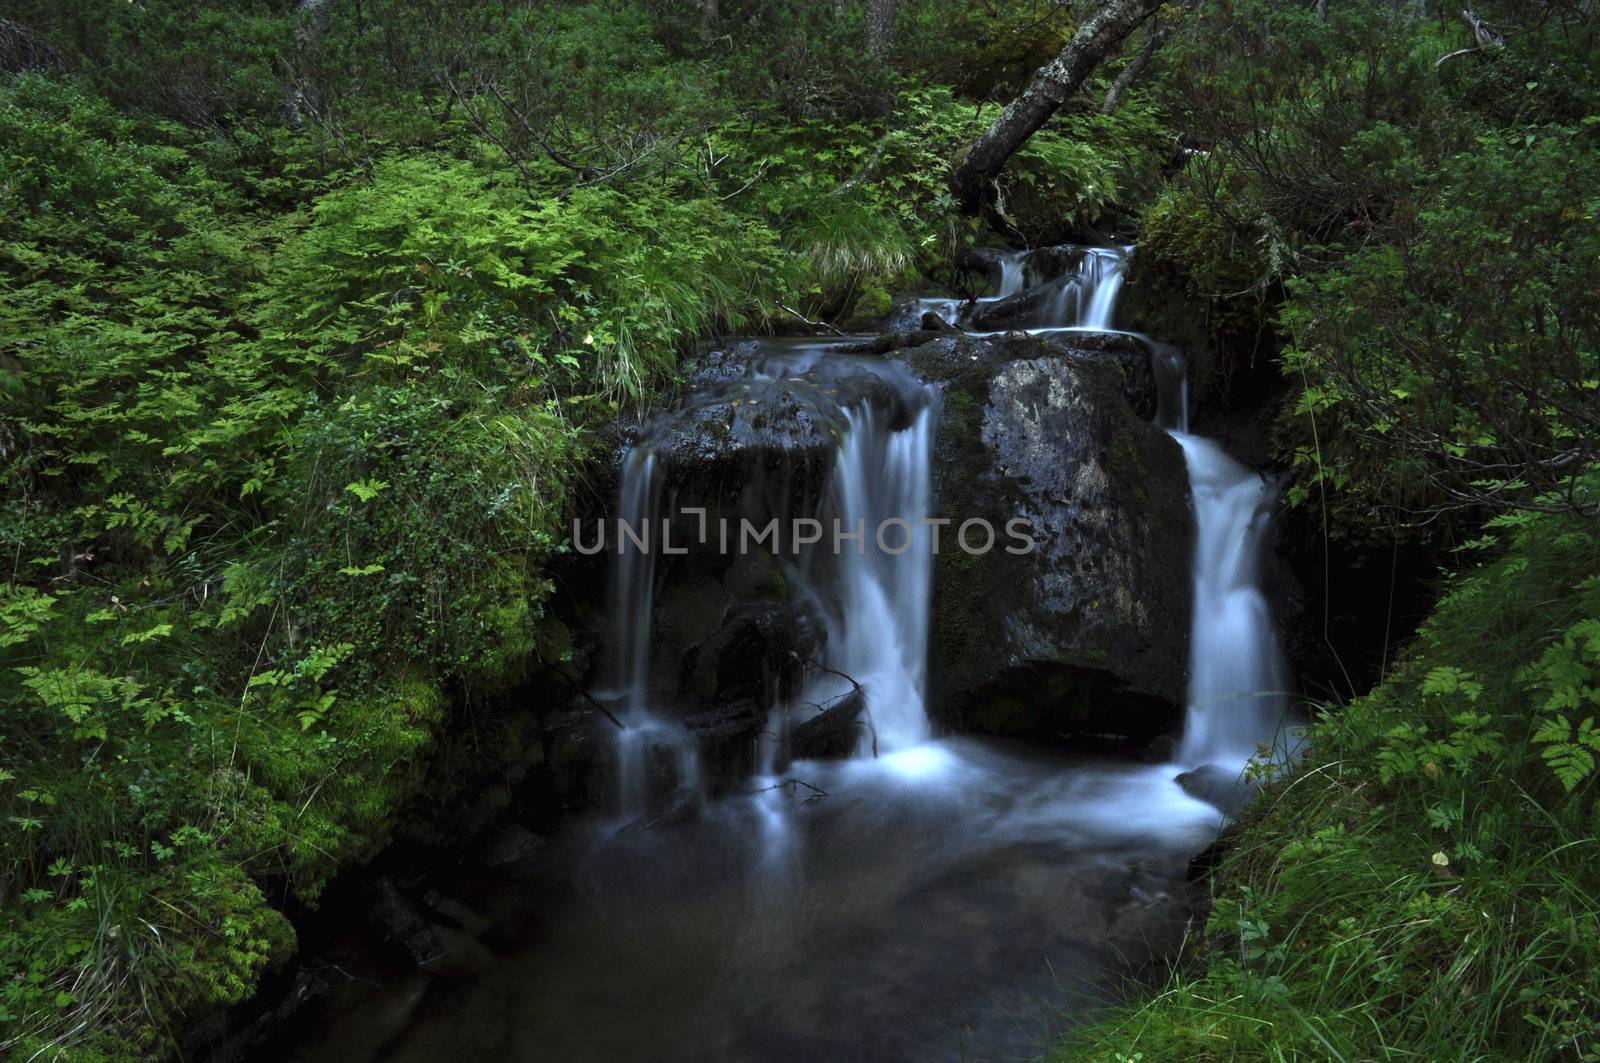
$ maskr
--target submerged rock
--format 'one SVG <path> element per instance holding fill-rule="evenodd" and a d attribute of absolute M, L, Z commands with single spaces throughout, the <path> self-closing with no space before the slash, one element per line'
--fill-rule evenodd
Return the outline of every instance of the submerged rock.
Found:
<path fill-rule="evenodd" d="M 417 909 L 388 878 L 377 879 L 375 887 L 376 894 L 371 911 L 372 918 L 383 927 L 388 937 L 406 951 L 418 968 L 428 968 L 441 962 L 447 953 L 434 926 L 427 921 Z"/>
<path fill-rule="evenodd" d="M 547 840 L 521 825 L 507 822 L 500 825 L 484 842 L 477 854 L 477 861 L 486 867 L 507 871 L 529 871 L 540 859 L 548 848 Z"/>
<path fill-rule="evenodd" d="M 1196 799 L 1211 804 L 1231 819 L 1235 819 L 1254 799 L 1259 790 L 1259 783 L 1246 777 L 1241 771 L 1208 764 L 1176 776 L 1175 780 L 1182 789 Z"/>
<path fill-rule="evenodd" d="M 621 828 L 621 834 L 632 835 L 647 833 L 674 824 L 688 821 L 698 814 L 700 806 L 700 794 L 692 788 L 684 787 L 675 791 L 658 807 Z"/>
<path fill-rule="evenodd" d="M 1073 348 L 1073 333 L 1041 338 L 1010 334 L 996 337 L 942 340 L 903 352 L 903 360 L 926 379 L 946 383 L 935 453 L 936 511 L 949 518 L 935 562 L 930 667 L 930 709 L 941 722 L 1001 733 L 1114 733 L 1147 738 L 1170 725 L 1186 688 L 1193 526 L 1183 454 L 1171 437 L 1138 415 L 1126 399 L 1127 380 L 1117 351 Z M 998 534 L 993 548 L 983 554 L 964 552 L 955 537 L 963 521 L 986 520 Z M 1005 531 L 1014 517 L 1032 521 L 1034 546 L 1026 552 Z M 970 541 L 980 547 L 985 537 L 975 528 Z"/>
<path fill-rule="evenodd" d="M 858 687 L 818 713 L 795 726 L 790 734 L 790 750 L 795 759 L 818 759 L 848 757 L 857 746 L 862 727 L 861 718 L 866 706 L 865 692 Z"/>

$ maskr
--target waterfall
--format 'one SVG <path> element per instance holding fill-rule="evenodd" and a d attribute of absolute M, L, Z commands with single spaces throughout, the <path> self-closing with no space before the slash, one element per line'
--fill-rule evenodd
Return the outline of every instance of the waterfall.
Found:
<path fill-rule="evenodd" d="M 1237 771 L 1262 744 L 1272 744 L 1287 709 L 1285 671 L 1273 621 L 1260 576 L 1264 542 L 1276 494 L 1260 474 L 1230 457 L 1216 441 L 1189 434 L 1187 375 L 1183 356 L 1173 348 L 1157 347 L 1151 358 L 1158 389 L 1158 424 L 1167 429 L 1183 449 L 1194 503 L 1196 542 L 1194 555 L 1189 688 L 1184 733 L 1177 760 L 1188 766 L 1212 764 Z"/>
<path fill-rule="evenodd" d="M 1129 249 L 1114 247 L 1091 247 L 1082 249 L 1082 255 L 1074 272 L 1061 281 L 1055 294 L 1046 307 L 1045 327 L 1076 328 L 1099 331 L 1111 331 L 1116 302 L 1124 279 Z"/>
<path fill-rule="evenodd" d="M 999 256 L 1001 271 L 999 286 L 994 298 L 998 299 L 1008 297 L 1020 291 L 1024 285 L 1025 272 L 1024 268 L 1029 252 L 1007 252 Z"/>
<path fill-rule="evenodd" d="M 932 538 L 924 522 L 931 510 L 931 456 L 936 411 L 931 402 L 918 411 L 908 427 L 891 431 L 882 414 L 868 407 L 850 410 L 848 429 L 839 447 L 832 488 L 834 512 L 844 532 L 862 531 L 862 540 L 844 542 L 838 560 L 839 610 L 829 623 L 826 666 L 861 683 L 872 727 L 860 737 L 859 752 L 902 750 L 928 740 L 930 730 L 925 708 L 926 668 L 932 573 Z M 838 697 L 838 677 L 825 677 L 817 695 Z"/>
<path fill-rule="evenodd" d="M 1080 297 L 1081 308 L 1078 323 L 1081 328 L 1103 331 L 1111 329 L 1116 298 L 1120 292 L 1126 269 L 1126 259 L 1123 250 L 1096 249 L 1088 251 L 1081 272 L 1089 274 Z"/>
<path fill-rule="evenodd" d="M 613 702 L 620 727 L 614 745 L 615 809 L 625 823 L 649 812 L 654 798 L 652 771 L 659 757 L 671 764 L 672 780 L 678 788 L 699 791 L 698 749 L 692 735 L 678 725 L 654 715 L 649 700 L 649 660 L 654 602 L 656 536 L 662 529 L 660 465 L 655 453 L 648 445 L 628 450 L 623 457 L 610 588 L 610 629 L 607 644 L 607 685 L 595 695 Z"/>
<path fill-rule="evenodd" d="M 654 592 L 655 556 L 648 537 L 659 527 L 658 515 L 660 488 L 658 461 L 653 450 L 644 445 L 627 450 L 622 461 L 617 530 L 610 584 L 610 631 L 607 645 L 609 662 L 605 695 L 618 701 L 624 715 L 635 716 L 646 711 L 648 668 Z M 628 536 L 625 527 L 639 537 L 638 542 Z"/>

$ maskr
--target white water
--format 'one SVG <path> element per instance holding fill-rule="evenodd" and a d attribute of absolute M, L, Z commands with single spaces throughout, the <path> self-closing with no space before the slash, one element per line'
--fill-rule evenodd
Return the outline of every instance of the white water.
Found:
<path fill-rule="evenodd" d="M 1230 457 L 1216 441 L 1190 434 L 1187 366 L 1180 351 L 1158 345 L 1151 357 L 1158 393 L 1157 423 L 1168 430 L 1184 451 L 1194 508 L 1197 538 L 1192 567 L 1193 584 L 1189 682 L 1184 735 L 1177 758 L 1190 768 L 1208 764 L 1239 772 L 1261 746 L 1275 747 L 1287 709 L 1286 672 L 1269 604 L 1261 587 L 1262 552 L 1276 493 L 1260 474 Z"/>
<path fill-rule="evenodd" d="M 1057 293 L 1048 306 L 1046 327 L 1063 327 L 1099 331 L 1111 330 L 1117 300 L 1125 275 L 1129 248 L 1113 247 L 1083 248 L 1083 255 L 1075 272 L 1061 281 Z"/>
<path fill-rule="evenodd" d="M 651 448 L 643 446 L 630 449 L 624 456 L 617 517 L 640 538 L 638 542 L 623 533 L 621 525 L 616 526 L 610 593 L 609 663 L 606 687 L 595 696 L 613 701 L 620 726 L 614 748 L 615 810 L 625 823 L 649 812 L 652 800 L 651 759 L 660 751 L 671 758 L 678 787 L 699 788 L 698 750 L 691 734 L 655 716 L 649 704 L 649 661 L 654 605 L 655 557 L 659 545 L 652 540 L 661 530 L 660 498 L 661 479 L 658 459 Z"/>
<path fill-rule="evenodd" d="M 864 542 L 844 544 L 838 567 L 841 612 L 829 624 L 826 666 L 853 679 L 863 687 L 871 727 L 863 730 L 858 751 L 867 754 L 903 750 L 926 741 L 930 732 L 925 708 L 926 664 L 932 576 L 932 542 L 922 520 L 930 515 L 932 446 L 935 412 L 931 404 L 917 413 L 910 427 L 891 432 L 871 407 L 849 411 L 849 426 L 837 456 L 832 490 L 835 511 L 845 531 L 864 530 Z M 838 678 L 829 676 L 820 683 L 817 696 L 839 696 Z"/>
<path fill-rule="evenodd" d="M 1015 294 L 1021 290 L 1024 284 L 1025 268 L 1028 252 L 1005 252 L 999 256 L 1001 276 L 995 299 L 1005 298 Z"/>
<path fill-rule="evenodd" d="M 1262 744 L 1271 745 L 1285 713 L 1284 671 L 1270 610 L 1260 585 L 1261 551 L 1275 494 L 1258 473 L 1229 457 L 1215 441 L 1179 432 L 1172 433 L 1185 452 L 1194 504 L 1196 535 L 1188 707 L 1179 760 L 1188 765 L 1210 764 L 1241 769 Z"/>

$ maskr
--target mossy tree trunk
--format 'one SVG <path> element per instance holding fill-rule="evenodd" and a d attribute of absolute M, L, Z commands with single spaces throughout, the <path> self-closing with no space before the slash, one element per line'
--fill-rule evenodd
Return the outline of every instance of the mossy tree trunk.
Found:
<path fill-rule="evenodd" d="M 1036 73 L 1027 87 L 972 145 L 951 172 L 950 186 L 965 212 L 974 213 L 982 207 L 988 190 L 1007 161 L 1079 88 L 1101 62 L 1114 52 L 1133 30 L 1160 7 L 1162 0 L 1109 0 L 1083 24 L 1064 49 Z"/>

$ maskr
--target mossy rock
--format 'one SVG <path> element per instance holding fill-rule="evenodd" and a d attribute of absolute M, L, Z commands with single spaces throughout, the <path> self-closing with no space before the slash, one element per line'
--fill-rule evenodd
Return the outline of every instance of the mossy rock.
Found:
<path fill-rule="evenodd" d="M 947 725 L 1005 733 L 1102 732 L 1147 737 L 1171 725 L 1186 688 L 1193 532 L 1184 459 L 1176 441 L 1133 411 L 1116 350 L 1076 350 L 1062 342 L 1013 334 L 981 339 L 961 338 L 930 343 L 903 353 L 909 366 L 945 387 L 935 454 L 937 511 L 955 524 L 981 517 L 1001 532 L 1014 517 L 1032 521 L 1037 547 L 1015 555 L 998 547 L 980 556 L 945 543 L 935 561 L 930 673 L 931 710 Z"/>

